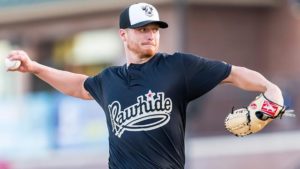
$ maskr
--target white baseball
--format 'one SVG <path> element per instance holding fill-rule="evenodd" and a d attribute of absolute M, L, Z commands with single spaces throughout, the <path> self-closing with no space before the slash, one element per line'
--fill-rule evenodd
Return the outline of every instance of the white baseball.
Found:
<path fill-rule="evenodd" d="M 21 64 L 21 61 L 17 60 L 11 60 L 7 58 L 5 60 L 5 66 L 7 70 L 9 69 L 10 70 L 14 70 L 18 69 Z"/>

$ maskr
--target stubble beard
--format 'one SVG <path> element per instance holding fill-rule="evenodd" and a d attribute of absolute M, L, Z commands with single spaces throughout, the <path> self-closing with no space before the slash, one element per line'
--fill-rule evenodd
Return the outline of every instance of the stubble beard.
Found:
<path fill-rule="evenodd" d="M 140 57 L 138 58 L 149 58 L 155 55 L 157 51 L 157 47 L 154 48 L 156 49 L 143 49 L 139 47 L 137 46 L 139 45 L 127 44 L 127 48 L 132 52 L 136 54 L 138 56 Z"/>

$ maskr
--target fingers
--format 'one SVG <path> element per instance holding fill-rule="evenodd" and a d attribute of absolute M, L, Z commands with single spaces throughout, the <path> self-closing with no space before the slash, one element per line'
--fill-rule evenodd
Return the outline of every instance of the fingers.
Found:
<path fill-rule="evenodd" d="M 32 67 L 31 64 L 31 60 L 25 51 L 21 50 L 13 50 L 8 54 L 7 59 L 10 60 L 7 65 L 9 65 L 7 69 L 7 71 L 15 71 L 26 72 L 30 71 Z M 18 65 L 14 65 L 13 68 L 10 68 L 11 64 L 13 64 L 14 63 Z M 19 62 L 15 62 L 16 61 L 21 61 Z"/>
<path fill-rule="evenodd" d="M 27 53 L 25 51 L 19 50 L 14 50 L 12 51 L 11 51 L 7 58 L 11 60 L 18 60 L 23 61 L 27 59 L 28 57 Z"/>

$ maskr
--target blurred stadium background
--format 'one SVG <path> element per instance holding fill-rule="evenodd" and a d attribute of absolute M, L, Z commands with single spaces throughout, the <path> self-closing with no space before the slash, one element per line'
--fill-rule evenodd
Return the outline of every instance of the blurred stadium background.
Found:
<path fill-rule="evenodd" d="M 29 74 L 5 72 L 3 61 L 11 49 L 22 49 L 28 52 L 33 59 L 43 64 L 64 70 L 93 75 L 110 65 L 119 65 L 124 63 L 122 44 L 118 36 L 118 15 L 125 6 L 138 1 L 128 0 L 117 1 L 101 0 L 0 0 L 0 161 L 0 169 L 96 169 L 107 168 L 108 145 L 107 140 L 107 133 L 104 114 L 99 106 L 94 101 L 85 101 L 65 96 L 53 90 L 50 86 Z M 161 18 L 169 23 L 169 28 L 161 31 L 161 52 L 171 52 L 180 51 L 198 54 L 213 59 L 219 59 L 235 65 L 244 66 L 259 71 L 272 81 L 280 86 L 283 91 L 287 106 L 300 111 L 300 76 L 300 0 L 147 0 L 159 9 Z M 263 169 L 267 168 L 278 169 L 300 169 L 300 118 L 287 118 L 275 121 L 258 134 L 242 138 L 235 137 L 226 132 L 223 125 L 223 120 L 232 107 L 246 106 L 257 94 L 247 92 L 228 86 L 223 85 L 190 104 L 187 117 L 186 169 Z"/>

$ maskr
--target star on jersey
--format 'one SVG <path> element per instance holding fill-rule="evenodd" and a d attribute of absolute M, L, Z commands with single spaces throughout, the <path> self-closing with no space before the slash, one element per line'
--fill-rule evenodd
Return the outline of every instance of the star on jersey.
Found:
<path fill-rule="evenodd" d="M 172 100 L 169 98 L 165 98 L 165 93 L 161 92 L 154 93 L 150 90 L 146 94 L 138 96 L 136 103 L 122 110 L 121 102 L 117 101 L 112 102 L 108 107 L 110 114 L 112 129 L 116 136 L 120 138 L 125 131 L 144 131 L 153 130 L 163 126 L 169 122 L 170 118 L 170 114 L 172 110 Z"/>
<path fill-rule="evenodd" d="M 153 93 L 150 89 L 146 95 L 145 93 L 145 95 L 147 99 L 147 101 L 152 100 L 153 100 L 154 95 L 155 97 L 155 93 Z"/>

